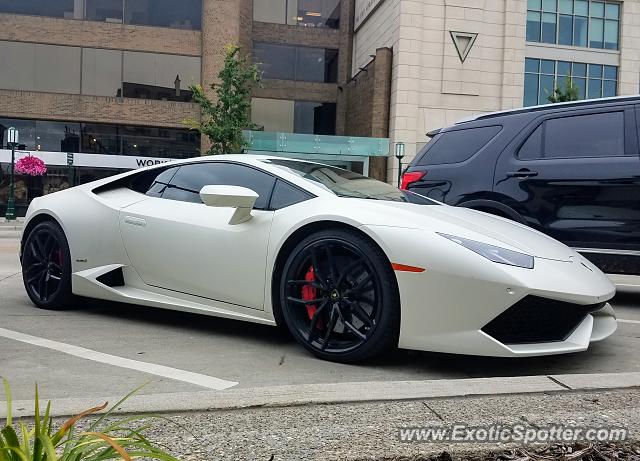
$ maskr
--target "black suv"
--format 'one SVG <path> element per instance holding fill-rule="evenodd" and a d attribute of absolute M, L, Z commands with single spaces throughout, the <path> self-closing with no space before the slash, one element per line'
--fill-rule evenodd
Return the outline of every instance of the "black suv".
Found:
<path fill-rule="evenodd" d="M 567 103 L 486 114 L 463 120 L 452 126 L 428 133 L 432 139 L 420 151 L 404 172 L 401 187 L 452 205 L 464 206 L 509 218 L 537 229 L 577 249 L 604 271 L 611 274 L 640 275 L 640 159 L 639 154 L 640 96 L 633 96 Z M 616 281 L 623 284 L 624 277 L 618 277 Z"/>

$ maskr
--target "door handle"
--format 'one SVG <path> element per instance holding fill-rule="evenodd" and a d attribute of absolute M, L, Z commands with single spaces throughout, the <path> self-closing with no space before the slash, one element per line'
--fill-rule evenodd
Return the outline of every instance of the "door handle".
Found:
<path fill-rule="evenodd" d="M 520 169 L 520 170 L 513 172 L 508 172 L 507 171 L 506 176 L 510 178 L 515 178 L 524 179 L 530 177 L 534 177 L 538 175 L 540 173 L 526 169 Z"/>
<path fill-rule="evenodd" d="M 137 226 L 144 227 L 146 226 L 146 221 L 145 219 L 131 216 L 126 216 L 125 215 L 124 220 L 125 223 Z"/>

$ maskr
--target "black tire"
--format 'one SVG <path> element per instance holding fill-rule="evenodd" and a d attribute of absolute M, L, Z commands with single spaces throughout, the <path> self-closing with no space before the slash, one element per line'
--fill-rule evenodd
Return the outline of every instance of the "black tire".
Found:
<path fill-rule="evenodd" d="M 57 223 L 46 221 L 35 226 L 26 237 L 24 245 L 22 260 L 22 268 L 23 282 L 28 295 L 32 302 L 39 308 L 51 310 L 58 310 L 72 307 L 76 297 L 72 294 L 71 279 L 71 257 L 68 242 L 63 231 Z"/>
<path fill-rule="evenodd" d="M 285 323 L 294 338 L 317 357 L 335 362 L 352 363 L 374 357 L 389 349 L 397 346 L 400 320 L 400 302 L 395 276 L 388 259 L 379 247 L 356 232 L 339 229 L 318 231 L 303 240 L 291 251 L 284 265 L 279 288 L 279 298 Z"/>

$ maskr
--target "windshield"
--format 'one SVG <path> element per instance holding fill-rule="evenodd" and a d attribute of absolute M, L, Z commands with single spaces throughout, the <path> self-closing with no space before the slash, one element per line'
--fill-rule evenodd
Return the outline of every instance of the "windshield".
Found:
<path fill-rule="evenodd" d="M 401 190 L 389 184 L 341 168 L 308 162 L 282 159 L 270 159 L 266 162 L 311 181 L 323 187 L 338 196 L 343 197 L 400 202 L 428 205 L 436 205 L 439 203 L 415 193 Z"/>

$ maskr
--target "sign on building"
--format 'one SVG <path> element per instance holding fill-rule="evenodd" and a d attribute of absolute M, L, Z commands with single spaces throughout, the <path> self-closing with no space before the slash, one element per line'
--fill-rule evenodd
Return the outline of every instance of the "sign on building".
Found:
<path fill-rule="evenodd" d="M 355 7 L 354 31 L 358 29 L 369 17 L 375 10 L 378 7 L 385 1 L 383 0 L 355 0 Z"/>

